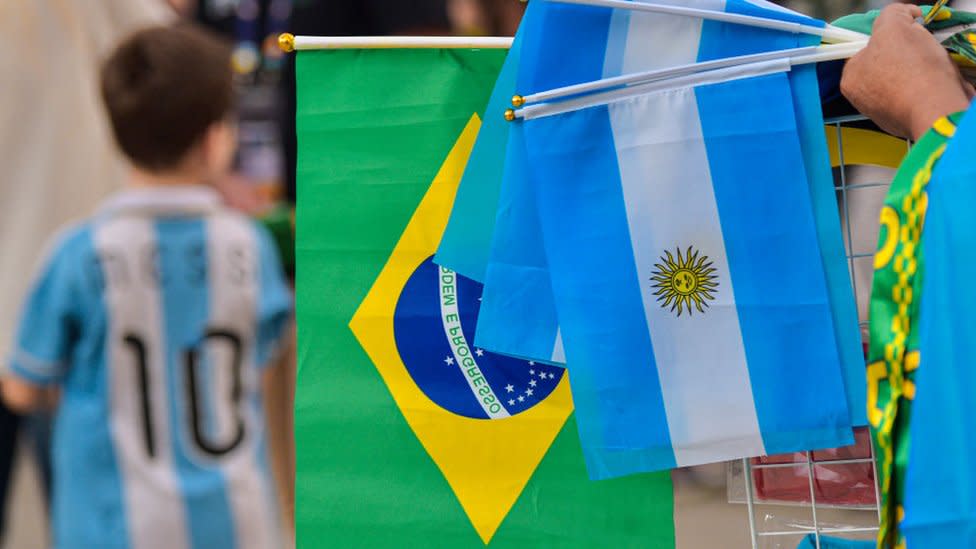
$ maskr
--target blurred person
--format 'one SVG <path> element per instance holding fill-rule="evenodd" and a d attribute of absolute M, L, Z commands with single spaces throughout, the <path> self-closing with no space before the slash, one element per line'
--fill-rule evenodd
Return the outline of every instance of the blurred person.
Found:
<path fill-rule="evenodd" d="M 184 25 L 141 30 L 123 42 L 105 62 L 101 75 L 101 91 L 118 146 L 133 165 L 127 188 L 106 199 L 90 219 L 65 229 L 52 242 L 23 308 L 9 373 L 1 387 L 6 405 L 19 412 L 56 407 L 52 528 L 55 548 L 178 548 L 185 547 L 274 549 L 283 546 L 266 453 L 266 427 L 261 398 L 265 369 L 290 317 L 291 297 L 273 243 L 263 227 L 225 208 L 211 185 L 226 175 L 234 150 L 234 129 L 228 121 L 233 96 L 229 48 L 200 30 Z"/>
<path fill-rule="evenodd" d="M 96 3 L 56 2 L 0 2 L 0 71 L 4 76 L 2 100 L 0 108 L 0 206 L 0 356 L 9 356 L 18 304 L 30 280 L 31 266 L 38 261 L 43 241 L 60 225 L 87 213 L 92 205 L 121 184 L 125 166 L 114 150 L 98 97 L 97 74 L 98 61 L 121 36 L 143 25 L 165 21 L 172 13 L 160 0 L 102 0 Z M 41 472 L 42 487 L 47 485 L 48 456 L 45 434 L 49 426 L 44 414 L 29 416 L 21 427 L 19 416 L 0 406 L 0 537 L 4 532 L 8 482 L 19 430 L 23 430 L 32 446 Z"/>
<path fill-rule="evenodd" d="M 452 30 L 448 14 L 448 0 L 414 0 L 410 2 L 394 0 L 167 0 L 180 14 L 198 21 L 238 42 L 239 49 L 251 42 L 258 47 L 258 63 L 262 56 L 276 65 L 280 62 L 282 107 L 280 118 L 284 197 L 290 204 L 295 202 L 295 172 L 297 148 L 295 133 L 295 116 L 294 55 L 278 59 L 272 57 L 269 46 L 277 48 L 276 33 L 285 30 L 297 35 L 331 36 L 432 35 L 450 35 Z M 258 211 L 267 204 L 256 200 L 236 178 L 227 178 L 225 194 L 232 195 L 231 202 L 249 211 Z M 257 20 L 252 24 L 243 19 L 240 7 L 256 5 Z M 273 14 L 281 12 L 287 15 L 283 18 Z"/>
<path fill-rule="evenodd" d="M 494 36 L 513 36 L 517 30 L 526 6 L 526 2 L 522 0 L 479 0 L 486 15 L 489 23 L 488 28 L 488 34 Z"/>
<path fill-rule="evenodd" d="M 278 97 L 278 77 L 283 58 L 277 39 L 279 34 L 288 30 L 292 0 L 167 0 L 177 13 L 186 19 L 195 21 L 234 42 L 232 62 L 236 75 L 235 86 L 238 94 L 237 109 L 239 132 L 238 152 L 234 168 L 215 185 L 230 206 L 253 215 L 264 215 L 273 208 L 282 191 L 284 173 L 278 124 L 281 102 Z"/>
<path fill-rule="evenodd" d="M 169 0 L 181 15 L 197 22 L 218 33 L 234 44 L 233 63 L 235 77 L 238 145 L 233 174 L 220 185 L 222 193 L 234 197 L 229 203 L 239 209 L 261 217 L 276 237 L 288 277 L 292 277 L 294 270 L 294 238 L 291 223 L 292 205 L 283 203 L 285 170 L 281 143 L 284 102 L 280 82 L 285 55 L 278 46 L 279 33 L 288 31 L 293 0 Z M 294 466 L 295 460 L 293 400 L 296 368 L 293 326 L 292 335 L 281 350 L 280 363 L 275 366 L 277 373 L 266 388 L 269 397 L 265 409 L 269 424 L 276 426 L 270 433 L 271 462 L 285 524 L 291 535 L 294 515 Z"/>
<path fill-rule="evenodd" d="M 526 2 L 519 0 L 450 0 L 448 6 L 448 13 L 456 34 L 465 35 L 514 36 L 525 10 Z"/>

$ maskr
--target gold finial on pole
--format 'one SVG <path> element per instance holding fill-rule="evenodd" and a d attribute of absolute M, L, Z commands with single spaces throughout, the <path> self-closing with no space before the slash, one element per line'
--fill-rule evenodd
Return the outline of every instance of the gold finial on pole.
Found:
<path fill-rule="evenodd" d="M 512 98 L 511 102 L 514 107 L 519 108 L 523 106 L 525 102 L 523 96 L 519 95 L 514 95 Z"/>
<path fill-rule="evenodd" d="M 278 38 L 278 45 L 281 50 L 286 53 L 294 52 L 295 48 L 295 38 L 293 34 L 289 33 L 281 33 Z"/>
<path fill-rule="evenodd" d="M 512 109 L 507 109 L 504 114 L 505 120 L 510 122 L 514 121 L 516 117 L 515 115 L 515 111 Z"/>

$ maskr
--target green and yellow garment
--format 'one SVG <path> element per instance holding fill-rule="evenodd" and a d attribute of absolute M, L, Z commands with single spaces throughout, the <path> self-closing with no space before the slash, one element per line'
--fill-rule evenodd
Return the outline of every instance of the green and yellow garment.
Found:
<path fill-rule="evenodd" d="M 892 183 L 880 216 L 881 227 L 878 248 L 874 261 L 875 272 L 870 301 L 870 341 L 867 376 L 868 396 L 868 416 L 878 463 L 878 476 L 881 499 L 881 517 L 878 541 L 881 549 L 902 549 L 906 544 L 898 526 L 904 515 L 904 482 L 909 446 L 908 428 L 915 391 L 914 379 L 919 365 L 917 318 L 919 299 L 924 273 L 924 255 L 921 238 L 927 203 L 927 187 L 934 167 L 941 157 L 963 113 L 959 113 L 936 121 L 933 127 L 914 146 L 903 162 Z"/>

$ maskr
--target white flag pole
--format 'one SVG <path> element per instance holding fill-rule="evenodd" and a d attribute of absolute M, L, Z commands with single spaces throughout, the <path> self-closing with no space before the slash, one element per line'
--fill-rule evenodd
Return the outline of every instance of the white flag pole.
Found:
<path fill-rule="evenodd" d="M 780 59 L 803 53 L 811 53 L 818 50 L 817 46 L 806 47 L 730 57 L 717 60 L 681 65 L 674 67 L 634 73 L 562 87 L 533 94 L 513 97 L 513 103 L 515 107 L 556 100 L 570 96 L 588 93 L 619 86 L 626 86 L 646 83 L 657 80 L 747 63 L 752 63 Z"/>
<path fill-rule="evenodd" d="M 702 66 L 712 62 L 684 66 L 681 74 L 649 80 L 642 80 L 627 87 L 607 90 L 606 81 L 618 78 L 599 80 L 585 84 L 592 90 L 606 90 L 588 95 L 547 103 L 541 103 L 506 111 L 505 116 L 510 121 L 517 118 L 530 119 L 564 113 L 613 102 L 656 91 L 711 84 L 787 71 L 793 66 L 849 58 L 868 45 L 866 40 L 859 42 L 820 46 L 812 49 L 804 48 L 774 52 L 780 54 L 778 57 L 757 59 L 753 55 L 753 61 L 703 70 Z M 650 71 L 658 73 L 663 71 Z"/>
<path fill-rule="evenodd" d="M 704 72 L 685 75 L 651 82 L 626 88 L 611 90 L 557 102 L 537 104 L 514 111 L 515 117 L 527 120 L 551 116 L 584 109 L 595 106 L 604 105 L 648 93 L 713 84 L 789 71 L 791 66 L 787 59 L 780 59 L 737 65 Z"/>
<path fill-rule="evenodd" d="M 513 41 L 513 37 L 505 37 L 401 36 L 367 36 L 345 37 L 321 36 L 295 36 L 286 33 L 279 36 L 279 46 L 284 52 L 321 49 L 421 49 L 425 48 L 492 49 L 509 49 Z"/>
<path fill-rule="evenodd" d="M 857 32 L 828 25 L 822 27 L 761 17 L 680 6 L 649 3 L 638 1 L 616 0 L 552 0 L 562 3 L 583 5 L 684 16 L 694 17 L 794 33 L 820 36 L 827 42 L 848 42 L 864 40 L 867 36 Z"/>
<path fill-rule="evenodd" d="M 513 97 L 513 106 L 519 107 L 542 102 L 557 100 L 565 97 L 599 91 L 619 86 L 629 86 L 699 72 L 707 71 L 741 64 L 788 58 L 792 60 L 811 58 L 818 59 L 815 55 L 830 57 L 838 55 L 845 55 L 849 51 L 856 53 L 867 42 L 861 41 L 840 44 L 797 48 L 737 56 L 727 58 L 617 76 L 553 89 L 529 95 Z M 836 59 L 845 57 L 832 57 Z"/>

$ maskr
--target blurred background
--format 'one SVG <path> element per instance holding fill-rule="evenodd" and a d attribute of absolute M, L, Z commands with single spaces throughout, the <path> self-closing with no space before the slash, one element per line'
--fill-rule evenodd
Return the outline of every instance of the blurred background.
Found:
<path fill-rule="evenodd" d="M 114 150 L 98 100 L 97 65 L 117 41 L 140 26 L 183 18 L 195 20 L 223 35 L 234 47 L 233 65 L 237 76 L 240 139 L 235 174 L 224 183 L 223 194 L 233 205 L 250 214 L 281 219 L 287 227 L 294 198 L 294 60 L 277 49 L 277 35 L 286 31 L 303 35 L 514 35 L 525 6 L 520 0 L 126 0 L 70 1 L 65 0 L 0 1 L 0 74 L 4 74 L 0 143 L 0 241 L 0 355 L 7 355 L 11 328 L 27 279 L 23 266 L 35 262 L 37 250 L 57 226 L 89 213 L 98 200 L 124 183 L 125 169 Z M 0 496 L 6 495 L 1 548 L 42 549 L 48 546 L 44 481 L 46 468 L 44 424 L 0 410 Z M 675 473 L 679 547 L 747 547 L 748 525 L 743 507 L 729 504 L 724 464 Z M 291 437 L 291 402 L 286 399 L 272 410 L 278 426 L 275 462 L 286 516 L 290 516 L 294 447 Z M 883 6 L 884 0 L 792 0 L 781 2 L 789 8 L 826 20 Z M 294 385 L 294 356 L 289 354 L 281 383 L 287 395 Z M 709 529 L 694 528 L 709 523 Z"/>

